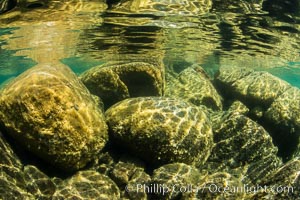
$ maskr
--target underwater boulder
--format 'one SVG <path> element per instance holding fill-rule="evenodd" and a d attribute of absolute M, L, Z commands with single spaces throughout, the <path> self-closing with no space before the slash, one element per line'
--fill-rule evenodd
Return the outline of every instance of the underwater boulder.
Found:
<path fill-rule="evenodd" d="M 156 198 L 154 199 L 177 199 L 184 193 L 179 189 L 186 187 L 191 186 L 193 187 L 189 189 L 195 189 L 205 178 L 206 174 L 200 173 L 196 167 L 182 163 L 174 163 L 170 164 L 166 164 L 154 170 L 152 177 L 152 182 L 149 188 L 151 188 Z"/>
<path fill-rule="evenodd" d="M 286 158 L 300 156 L 300 91 L 297 87 L 293 87 L 283 93 L 272 103 L 270 107 L 265 113 L 264 118 L 266 122 L 272 131 L 272 136 L 278 145 L 279 149 L 281 152 L 283 157 Z"/>
<path fill-rule="evenodd" d="M 267 189 L 262 189 L 255 193 L 250 194 L 245 200 L 252 199 L 291 199 L 289 200 L 299 199 L 300 195 L 300 162 L 299 158 L 297 158 L 289 161 L 276 170 L 264 178 L 260 184 L 260 186 Z"/>
<path fill-rule="evenodd" d="M 45 174 L 36 167 L 32 165 L 26 165 L 23 170 L 26 183 L 26 190 L 32 194 L 34 195 L 35 199 L 51 199 L 52 195 L 53 195 L 56 189 L 56 186 L 54 182 Z"/>
<path fill-rule="evenodd" d="M 111 179 L 115 181 L 121 191 L 121 197 L 123 198 L 136 199 L 142 200 L 143 199 L 147 200 L 148 198 L 148 193 L 141 189 L 137 189 L 143 186 L 149 185 L 151 181 L 151 177 L 144 171 L 144 167 L 140 165 L 142 163 L 140 163 L 135 160 L 130 159 L 126 158 L 128 159 L 123 159 L 118 162 L 114 167 L 110 175 Z"/>
<path fill-rule="evenodd" d="M 151 188 L 154 193 L 155 199 L 194 199 L 192 200 L 200 199 L 198 200 L 207 199 L 242 199 L 244 195 L 243 193 L 235 192 L 221 192 L 227 188 L 233 188 L 242 187 L 242 183 L 241 180 L 230 174 L 225 172 L 219 172 L 210 174 L 206 171 L 200 171 L 193 166 L 187 165 L 183 163 L 174 163 L 170 164 L 164 165 L 159 168 L 154 170 L 152 177 L 152 183 L 149 188 Z"/>
<path fill-rule="evenodd" d="M 223 92 L 224 96 L 228 97 L 232 97 L 232 96 L 241 101 L 246 105 L 250 107 L 261 106 L 259 107 L 268 108 L 275 99 L 285 91 L 291 87 L 290 84 L 274 76 L 267 72 L 255 71 L 248 69 L 244 68 L 228 67 L 221 67 L 216 77 L 215 81 L 217 86 L 219 90 Z"/>
<path fill-rule="evenodd" d="M 112 141 L 126 149 L 134 155 L 154 165 L 164 164 L 173 162 L 196 163 L 200 165 L 206 161 L 212 147 L 212 133 L 210 121 L 203 110 L 196 106 L 187 102 L 175 99 L 160 97 L 138 97 L 124 100 L 114 105 L 106 111 L 106 117 L 110 132 Z"/>
<path fill-rule="evenodd" d="M 212 117 L 213 130 L 214 134 L 214 140 L 215 144 L 211 152 L 210 156 L 205 164 L 205 168 L 214 171 L 218 171 L 222 170 L 226 171 L 251 165 L 252 167 L 247 175 L 251 182 L 256 182 L 259 176 L 258 174 L 265 175 L 279 166 L 283 162 L 276 156 L 278 148 L 274 146 L 271 136 L 265 129 L 254 121 L 247 117 L 237 112 L 221 112 L 216 114 L 216 116 Z M 269 159 L 270 155 L 273 155 L 271 162 L 260 163 L 260 161 L 266 159 L 265 161 Z M 258 163 L 261 168 L 255 172 L 257 164 Z M 250 174 L 254 174 L 253 178 Z"/>
<path fill-rule="evenodd" d="M 151 64 L 140 62 L 131 62 L 133 63 L 119 64 L 106 64 L 99 66 L 93 68 L 83 73 L 80 77 L 81 80 L 90 91 L 93 94 L 99 96 L 103 100 L 105 108 L 107 108 L 121 100 L 131 97 L 148 96 L 162 96 L 163 92 L 164 84 L 164 79 L 160 69 Z"/>
<path fill-rule="evenodd" d="M 240 114 L 247 115 L 249 112 L 249 108 L 241 102 L 237 100 L 233 102 L 232 103 L 228 109 L 227 111 L 230 112 L 239 112 Z"/>
<path fill-rule="evenodd" d="M 204 70 L 199 66 L 195 65 L 182 71 L 178 74 L 172 75 L 174 74 L 168 73 L 166 75 L 166 83 L 165 96 L 167 97 L 180 98 L 190 102 L 198 106 L 203 105 L 214 110 L 222 110 L 222 97 L 218 93 L 215 88 L 210 81 L 208 76 Z"/>
<path fill-rule="evenodd" d="M 0 199 L 11 199 L 13 194 L 15 199 L 34 199 L 32 195 L 28 192 L 27 193 L 26 182 L 22 168 L 23 168 L 23 165 L 18 157 L 14 152 L 11 146 L 1 132 L 0 133 Z"/>
<path fill-rule="evenodd" d="M 120 200 L 120 192 L 117 186 L 110 178 L 95 171 L 91 170 L 87 170 L 85 171 L 80 171 L 68 179 L 64 180 L 58 187 L 52 198 L 53 200 L 72 199 L 91 199 L 112 200 Z"/>
<path fill-rule="evenodd" d="M 13 150 L 9 143 L 7 141 L 3 134 L 0 131 L 0 169 L 4 167 L 10 168 L 14 168 L 19 169 L 23 168 L 23 166 L 20 160 Z"/>
<path fill-rule="evenodd" d="M 89 92 L 72 71 L 67 67 L 63 65 L 54 65 L 42 64 L 29 69 L 7 85 L 1 92 L 0 97 L 0 119 L 8 134 L 24 147 L 47 162 L 52 164 L 56 167 L 67 171 L 71 171 L 79 169 L 85 166 L 104 146 L 108 139 L 107 126 L 102 112 Z"/>

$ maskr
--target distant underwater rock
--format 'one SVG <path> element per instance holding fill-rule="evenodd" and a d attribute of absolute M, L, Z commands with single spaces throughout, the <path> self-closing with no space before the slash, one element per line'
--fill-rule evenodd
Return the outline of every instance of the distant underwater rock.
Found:
<path fill-rule="evenodd" d="M 112 141 L 113 141 L 125 148 L 133 155 L 135 155 L 152 164 L 156 165 L 174 162 L 193 163 L 201 164 L 205 162 L 209 154 L 212 147 L 212 132 L 210 122 L 204 111 L 190 103 L 176 99 L 159 97 L 138 97 L 124 100 L 114 105 L 106 111 L 106 117 L 109 127 Z"/>
<path fill-rule="evenodd" d="M 209 79 L 208 75 L 205 72 L 200 66 L 195 65 L 186 69 L 182 71 L 178 74 L 166 73 L 166 87 L 165 96 L 167 97 L 180 98 L 190 102 L 198 106 L 203 105 L 214 110 L 222 110 L 222 97 L 218 93 L 213 85 Z"/>
<path fill-rule="evenodd" d="M 87 170 L 85 171 L 80 171 L 68 179 L 64 180 L 59 186 L 52 198 L 53 200 L 74 199 L 83 200 L 90 199 L 113 200 L 120 200 L 120 192 L 117 186 L 110 178 L 95 171 L 91 170 Z"/>
<path fill-rule="evenodd" d="M 57 167 L 67 171 L 77 170 L 85 166 L 104 146 L 108 139 L 107 128 L 102 111 L 99 108 L 89 92 L 72 71 L 67 67 L 63 65 L 52 65 L 44 64 L 33 67 L 22 74 L 9 84 L 1 91 L 0 98 L 0 115 L 1 121 L 7 131 L 12 137 L 29 150 L 43 159 Z"/>
<path fill-rule="evenodd" d="M 148 96 L 162 96 L 163 92 L 164 84 L 164 80 L 163 75 L 160 69 L 150 64 L 141 62 L 131 62 L 133 63 L 121 64 L 112 64 L 110 65 L 106 64 L 99 66 L 93 68 L 83 73 L 80 77 L 81 80 L 90 91 L 93 94 L 99 96 L 103 100 L 105 108 L 107 108 L 121 100 L 131 97 Z"/>
<path fill-rule="evenodd" d="M 221 67 L 215 80 L 216 83 L 220 91 L 222 91 L 226 97 L 234 97 L 239 100 L 243 102 L 247 106 L 253 107 L 258 105 L 264 108 L 268 108 L 275 99 L 285 91 L 291 87 L 288 83 L 272 75 L 267 72 L 262 72 L 251 70 L 246 68 L 226 67 Z"/>

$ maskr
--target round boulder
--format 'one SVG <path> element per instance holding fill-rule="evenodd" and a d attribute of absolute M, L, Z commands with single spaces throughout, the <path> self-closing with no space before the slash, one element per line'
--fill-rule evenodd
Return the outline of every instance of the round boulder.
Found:
<path fill-rule="evenodd" d="M 103 100 L 105 109 L 120 101 L 130 97 L 149 96 L 162 96 L 163 92 L 164 83 L 161 71 L 160 69 L 150 64 L 142 62 L 134 62 L 122 64 L 110 63 L 98 66 L 95 67 L 85 72 L 80 76 L 81 80 L 90 91 L 93 94 L 99 97 Z"/>
<path fill-rule="evenodd" d="M 107 129 L 103 114 L 97 104 L 83 84 L 79 81 L 75 74 L 67 67 L 63 65 L 59 65 L 55 66 L 44 64 L 29 69 L 10 83 L 1 91 L 0 98 L 0 118 L 8 133 L 16 140 L 30 151 L 46 161 L 61 169 L 71 171 L 84 167 L 104 146 L 108 138 Z"/>
<path fill-rule="evenodd" d="M 209 155 L 213 145 L 211 123 L 202 109 L 187 102 L 175 99 L 159 97 L 138 97 L 124 100 L 116 104 L 106 111 L 107 122 L 110 130 L 112 140 L 126 148 L 134 154 L 155 165 L 176 162 L 181 162 L 189 164 L 194 163 L 200 164 L 204 163 Z"/>

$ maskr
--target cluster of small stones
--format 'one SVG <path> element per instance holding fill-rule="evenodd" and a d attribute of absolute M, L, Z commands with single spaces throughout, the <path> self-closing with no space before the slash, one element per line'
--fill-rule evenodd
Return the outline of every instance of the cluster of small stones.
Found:
<path fill-rule="evenodd" d="M 43 65 L 32 68 L 4 87 L 0 96 L 0 109 L 1 121 L 5 135 L 0 134 L 0 199 L 9 199 L 12 194 L 19 199 L 142 199 L 258 199 L 262 198 L 277 199 L 298 199 L 300 189 L 300 169 L 298 140 L 298 89 L 266 73 L 233 68 L 220 70 L 215 80 L 216 88 L 200 66 L 192 66 L 179 73 L 167 72 L 166 83 L 158 69 L 147 63 L 132 63 L 103 65 L 87 71 L 79 79 L 65 66 L 55 66 Z M 74 172 L 66 177 L 48 175 L 36 166 L 21 161 L 15 144 L 21 144 L 20 149 L 24 148 L 61 170 Z M 272 124 L 296 138 L 293 154 L 293 159 L 284 164 L 278 154 L 281 147 L 273 143 L 276 131 L 269 134 L 268 124 Z M 245 185 L 249 187 L 259 186 L 270 188 L 286 187 L 292 191 L 272 192 L 265 190 L 249 193 L 243 191 Z M 140 83 L 139 75 L 146 79 L 141 88 L 134 88 L 136 82 Z M 216 87 L 221 91 L 226 91 L 224 105 Z M 101 109 L 102 99 L 106 99 L 104 103 L 105 113 Z M 163 97 L 163 85 L 166 84 L 166 92 Z M 232 188 L 236 192 L 223 192 Z M 113 99 L 106 95 L 112 93 Z"/>

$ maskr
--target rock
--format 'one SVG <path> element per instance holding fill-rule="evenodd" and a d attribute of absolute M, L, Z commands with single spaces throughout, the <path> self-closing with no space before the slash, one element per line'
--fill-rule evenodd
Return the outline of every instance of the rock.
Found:
<path fill-rule="evenodd" d="M 88 170 L 86 171 L 80 171 L 70 178 L 65 180 L 58 188 L 54 194 L 52 200 L 76 199 L 83 200 L 87 199 L 120 200 L 120 192 L 117 186 L 110 178 L 95 171 Z"/>
<path fill-rule="evenodd" d="M 81 81 L 85 84 L 92 94 L 99 96 L 103 101 L 106 109 L 117 102 L 130 97 L 149 96 L 162 96 L 163 92 L 164 84 L 164 79 L 161 70 L 153 65 L 147 63 L 139 62 L 132 62 L 134 63 L 120 64 L 108 64 L 95 67 L 87 71 L 80 76 Z"/>
<path fill-rule="evenodd" d="M 166 87 L 165 96 L 167 97 L 180 98 L 190 102 L 198 106 L 200 105 L 204 105 L 209 108 L 213 110 L 222 110 L 222 99 L 210 81 L 208 76 L 203 69 L 199 66 L 195 65 L 184 70 L 182 72 L 175 76 L 170 73 L 167 73 L 166 78 Z"/>
<path fill-rule="evenodd" d="M 264 187 L 258 193 L 249 195 L 247 199 L 267 199 L 265 198 L 272 199 L 281 199 L 283 200 L 288 199 L 292 200 L 297 199 L 299 199 L 300 193 L 300 162 L 299 157 L 298 159 L 294 159 L 288 162 L 268 176 L 261 182 L 260 186 Z"/>
<path fill-rule="evenodd" d="M 89 92 L 72 71 L 64 65 L 58 66 L 44 64 L 33 67 L 22 74 L 9 84 L 1 91 L 0 98 L 0 119 L 9 134 L 17 141 L 26 148 L 46 161 L 61 169 L 68 171 L 76 170 L 85 166 L 104 146 L 108 138 L 107 129 L 103 114 Z"/>
<path fill-rule="evenodd" d="M 249 111 L 249 107 L 248 109 L 247 106 L 245 106 L 242 102 L 238 101 L 234 101 L 230 106 L 227 111 L 230 112 L 239 112 L 240 114 L 247 115 Z"/>
<path fill-rule="evenodd" d="M 300 156 L 300 91 L 298 88 L 292 87 L 277 98 L 266 112 L 264 118 L 269 127 L 273 134 L 272 135 L 276 144 L 278 145 L 280 152 L 283 158 L 288 159 L 292 157 Z"/>
<path fill-rule="evenodd" d="M 28 165 L 24 167 L 24 176 L 26 183 L 26 187 L 27 191 L 34 195 L 35 199 L 51 199 L 51 198 L 54 193 L 56 189 L 56 187 L 54 183 L 49 177 L 34 166 L 30 165 Z"/>
<path fill-rule="evenodd" d="M 235 200 L 243 199 L 245 195 L 245 193 L 241 192 L 241 188 L 243 187 L 241 180 L 230 174 L 225 172 L 219 172 L 207 176 L 202 180 L 200 185 L 199 183 L 198 190 L 195 191 L 197 192 L 189 193 L 184 193 L 182 199 L 187 200 L 194 200 L 198 199 L 200 200 L 204 199 L 213 200 L 218 199 L 216 200 L 223 199 L 237 199 Z"/>
<path fill-rule="evenodd" d="M 126 186 L 126 193 L 130 200 L 131 199 L 144 200 L 148 200 L 149 198 L 148 192 L 143 190 L 138 191 L 139 189 L 140 188 L 144 186 L 149 186 L 151 183 L 151 178 L 147 173 L 140 169 L 139 169 L 135 171 L 135 172 Z"/>
<path fill-rule="evenodd" d="M 34 196 L 29 193 L 23 188 L 21 188 L 15 184 L 11 181 L 11 177 L 4 173 L 1 173 L 0 171 L 0 186 L 1 184 L 0 191 L 0 199 L 4 199 L 2 200 L 9 199 L 27 200 L 31 200 L 35 199 Z"/>
<path fill-rule="evenodd" d="M 134 199 L 138 199 L 142 200 L 143 199 L 147 200 L 148 196 L 147 192 L 140 189 L 139 188 L 150 184 L 151 180 L 150 176 L 145 172 L 144 173 L 144 168 L 138 160 L 127 157 L 124 160 L 124 156 L 114 167 L 114 168 L 111 173 L 110 177 L 116 182 L 119 187 L 121 191 L 121 196 L 123 200 L 123 198 Z"/>
<path fill-rule="evenodd" d="M 219 87 L 220 91 L 225 91 L 225 96 L 233 96 L 244 103 L 246 105 L 252 107 L 257 106 L 261 106 L 267 109 L 275 99 L 285 91 L 291 87 L 288 83 L 272 75 L 267 72 L 253 71 L 248 69 L 242 68 L 221 67 L 218 74 L 216 78 L 216 83 Z"/>
<path fill-rule="evenodd" d="M 215 173 L 211 174 L 207 174 L 207 172 L 199 172 L 195 167 L 181 163 L 174 163 L 165 165 L 153 171 L 152 182 L 149 188 L 151 189 L 155 199 L 182 199 L 186 200 L 207 199 L 242 199 L 245 194 L 238 192 L 229 192 L 231 191 L 224 192 L 227 188 L 232 190 L 237 188 L 241 188 L 242 184 L 241 180 L 235 177 L 228 173 L 222 172 Z"/>
<path fill-rule="evenodd" d="M 0 131 L 0 168 L 5 167 L 12 168 L 21 169 L 23 166 L 20 160 L 16 154 L 14 152 L 10 145 L 4 137 L 2 133 Z"/>
<path fill-rule="evenodd" d="M 156 197 L 153 199 L 177 199 L 185 193 L 192 193 L 196 192 L 198 186 L 202 183 L 206 176 L 206 174 L 201 174 L 195 167 L 182 163 L 173 163 L 171 164 L 164 165 L 154 171 L 152 177 L 152 183 L 149 187 L 149 193 L 151 193 Z"/>
<path fill-rule="evenodd" d="M 23 165 L 18 157 L 14 152 L 10 145 L 0 131 L 0 186 L 0 199 L 9 199 L 13 196 L 17 199 L 26 199 L 33 196 L 26 191 L 26 182 L 24 178 L 24 174 L 22 170 L 23 166 Z"/>
<path fill-rule="evenodd" d="M 228 112 L 219 113 L 219 118 L 213 118 L 213 124 L 214 140 L 215 144 L 208 159 L 206 165 L 206 169 L 211 170 L 211 165 L 218 170 L 229 171 L 236 168 L 245 167 L 252 165 L 258 167 L 255 163 L 258 162 L 261 170 L 256 172 L 260 174 L 265 174 L 275 169 L 282 163 L 276 156 L 277 152 L 277 148 L 273 145 L 271 136 L 266 132 L 264 128 L 249 118 L 237 112 L 232 113 Z M 272 154 L 274 159 L 265 163 L 261 163 L 260 161 L 268 158 Z M 256 182 L 255 173 L 253 178 L 250 176 L 251 181 Z M 252 169 L 249 173 L 256 171 Z"/>
<path fill-rule="evenodd" d="M 250 163 L 245 166 L 247 170 L 246 169 L 245 175 L 245 177 L 242 183 L 254 186 L 260 184 L 264 178 L 271 174 L 282 165 L 282 160 L 277 155 L 271 154 L 269 156 L 265 156 L 263 157 L 259 160 Z"/>
<path fill-rule="evenodd" d="M 141 97 L 124 100 L 116 104 L 106 111 L 106 117 L 109 127 L 112 141 L 126 149 L 134 155 L 154 165 L 157 165 L 174 162 L 195 163 L 200 164 L 204 163 L 209 155 L 212 145 L 212 134 L 210 121 L 201 109 L 187 102 L 170 98 L 158 97 Z"/>

